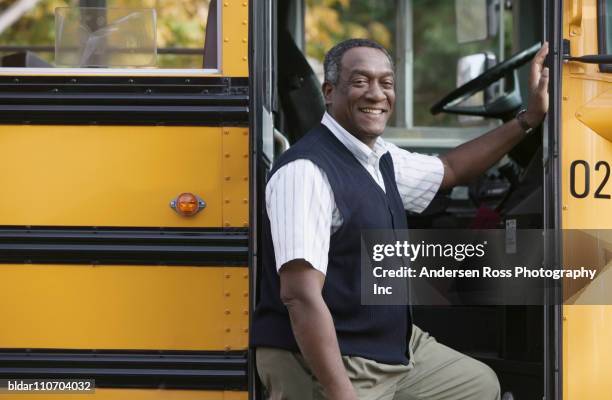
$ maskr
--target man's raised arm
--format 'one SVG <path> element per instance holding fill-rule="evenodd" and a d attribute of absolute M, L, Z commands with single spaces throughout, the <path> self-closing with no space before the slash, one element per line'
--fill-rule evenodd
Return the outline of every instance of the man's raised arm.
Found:
<path fill-rule="evenodd" d="M 322 297 L 322 291 L 325 275 L 311 266 L 307 261 L 296 259 L 288 262 L 282 266 L 279 272 L 281 289 L 281 298 L 288 310 L 294 335 L 304 358 L 323 387 L 329 399 L 338 400 L 356 400 L 357 398 L 343 364 L 332 317 L 329 310 Z"/>
<path fill-rule="evenodd" d="M 444 189 L 468 182 L 483 173 L 506 154 L 523 138 L 525 134 L 517 119 L 514 119 L 482 136 L 463 144 L 439 157 L 444 165 L 444 176 L 441 187 Z M 548 52 L 548 43 L 545 43 L 535 56 L 532 62 L 529 80 L 530 95 L 528 109 L 524 115 L 525 121 L 532 128 L 538 126 L 543 120 L 548 110 L 548 91 L 549 69 L 544 67 L 544 61 Z"/>

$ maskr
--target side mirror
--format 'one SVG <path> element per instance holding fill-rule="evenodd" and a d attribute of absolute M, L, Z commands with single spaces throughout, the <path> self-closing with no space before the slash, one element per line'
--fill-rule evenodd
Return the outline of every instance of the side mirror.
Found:
<path fill-rule="evenodd" d="M 491 52 L 484 52 L 461 57 L 457 63 L 457 83 L 456 87 L 460 87 L 479 76 L 497 64 L 497 58 L 495 54 Z M 483 107 L 497 97 L 501 91 L 500 82 L 495 82 L 488 87 L 483 91 L 477 92 L 457 105 L 464 107 Z M 480 121 L 484 117 L 476 116 L 468 116 L 460 115 L 458 118 L 460 123 L 464 124 L 468 124 Z"/>
<path fill-rule="evenodd" d="M 513 70 L 502 78 L 491 83 L 483 89 L 474 92 L 470 95 L 462 98 L 446 107 L 444 112 L 459 114 L 459 122 L 469 124 L 480 120 L 484 117 L 506 119 L 513 115 L 522 103 L 518 81 L 517 71 Z M 457 88 L 461 88 L 478 80 L 488 71 L 497 66 L 497 59 L 494 53 L 486 52 L 465 56 L 459 59 L 457 65 Z"/>

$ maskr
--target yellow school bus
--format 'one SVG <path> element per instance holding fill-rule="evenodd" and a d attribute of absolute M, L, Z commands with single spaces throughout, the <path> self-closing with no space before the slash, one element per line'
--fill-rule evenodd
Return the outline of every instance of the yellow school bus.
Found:
<path fill-rule="evenodd" d="M 609 243 L 604 232 L 612 223 L 608 206 L 612 130 L 612 2 L 608 0 L 282 0 L 141 0 L 7 0 L 0 8 L 0 379 L 95 379 L 95 393 L 70 394 L 73 399 L 263 399 L 249 346 L 249 317 L 258 299 L 259 240 L 266 174 L 276 157 L 319 121 L 324 110 L 320 89 L 323 53 L 339 40 L 355 36 L 374 38 L 389 49 L 395 61 L 397 103 L 384 138 L 405 149 L 438 155 L 511 119 L 527 100 L 527 66 L 543 40 L 550 42 L 550 110 L 547 121 L 479 180 L 438 195 L 424 213 L 407 216 L 411 228 L 446 229 L 457 228 L 540 229 L 556 239 L 546 243 L 545 255 L 559 264 L 571 260 L 577 248 L 591 250 L 600 275 L 591 285 L 550 287 L 552 303 L 544 305 L 413 307 L 413 321 L 444 343 L 488 364 L 498 375 L 503 392 L 511 392 L 515 399 L 610 399 L 612 388 L 612 309 L 600 295 L 609 285 Z M 19 394 L 21 399 L 57 398 L 57 394 Z M 0 399 L 16 396 L 0 390 Z"/>
<path fill-rule="evenodd" d="M 40 1 L 3 33 L 15 43 L 6 43 L 0 77 L 2 87 L 1 166 L 2 174 L 0 300 L 0 371 L 5 379 L 96 379 L 95 398 L 122 399 L 247 399 L 247 355 L 249 319 L 249 233 L 251 137 L 249 125 L 249 8 L 247 2 L 196 2 L 183 15 L 173 9 L 180 3 L 160 4 L 142 2 L 102 1 Z M 27 33 L 47 23 L 56 41 L 38 41 L 37 46 L 17 46 Z M 199 35 L 185 46 L 172 40 L 176 22 L 193 24 Z M 13 2 L 4 12 L 14 12 L 20 2 Z M 24 398 L 46 398 L 40 394 L 25 394 Z M 93 398 L 86 392 L 74 397 Z"/>

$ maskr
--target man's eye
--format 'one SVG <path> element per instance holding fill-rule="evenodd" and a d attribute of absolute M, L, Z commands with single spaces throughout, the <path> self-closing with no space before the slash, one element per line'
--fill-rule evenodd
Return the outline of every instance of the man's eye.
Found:
<path fill-rule="evenodd" d="M 361 79 L 353 81 L 353 84 L 356 86 L 362 86 L 367 84 L 367 81 L 364 79 Z"/>
<path fill-rule="evenodd" d="M 386 81 L 382 83 L 382 85 L 383 87 L 388 89 L 393 88 L 394 84 L 394 82 L 390 81 Z"/>

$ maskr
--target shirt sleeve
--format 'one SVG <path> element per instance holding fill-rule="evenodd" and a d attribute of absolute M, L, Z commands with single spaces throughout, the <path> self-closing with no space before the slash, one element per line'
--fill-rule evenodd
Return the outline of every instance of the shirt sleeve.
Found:
<path fill-rule="evenodd" d="M 303 259 L 308 262 L 316 269 L 325 274 L 327 270 L 331 226 L 334 203 L 333 192 L 324 172 L 310 160 L 300 159 L 286 164 L 273 174 L 266 187 L 266 206 L 270 224 L 276 262 L 277 272 L 287 262 L 297 259 Z"/>
<path fill-rule="evenodd" d="M 438 157 L 415 153 L 404 150 L 391 143 L 386 142 L 387 149 L 390 153 L 393 160 L 396 181 L 401 198 L 405 209 L 419 213 L 423 211 L 430 203 L 439 189 L 444 175 L 444 167 L 442 162 Z"/>

